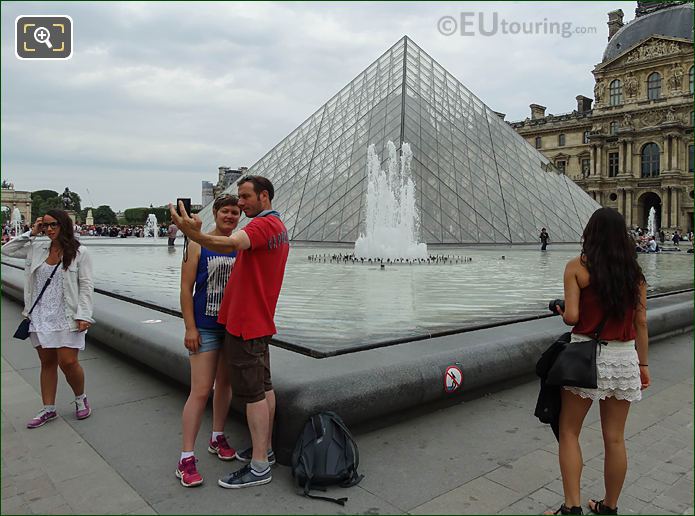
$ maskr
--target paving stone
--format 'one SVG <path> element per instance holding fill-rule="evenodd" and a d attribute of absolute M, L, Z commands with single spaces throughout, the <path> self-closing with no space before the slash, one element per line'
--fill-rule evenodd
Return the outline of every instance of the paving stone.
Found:
<path fill-rule="evenodd" d="M 529 497 L 526 497 L 518 501 L 499 511 L 498 514 L 543 514 L 543 512 L 549 509 L 555 510 L 559 507 L 550 507 Z"/>
<path fill-rule="evenodd" d="M 491 514 L 503 509 L 519 499 L 518 493 L 484 477 L 479 477 L 469 482 L 409 511 L 412 514 Z"/>
<path fill-rule="evenodd" d="M 537 450 L 516 460 L 502 466 L 485 475 L 487 478 L 516 491 L 523 495 L 527 495 L 536 490 L 556 477 L 559 471 L 559 466 L 556 456 L 543 450 Z"/>
<path fill-rule="evenodd" d="M 71 508 L 66 503 L 65 499 L 60 494 L 53 494 L 40 497 L 35 500 L 28 503 L 28 507 L 31 512 L 35 514 L 72 514 L 73 512 Z M 58 508 L 64 508 L 64 510 L 58 510 Z"/>
<path fill-rule="evenodd" d="M 536 501 L 549 507 L 559 506 L 563 502 L 564 498 L 562 495 L 544 487 L 530 494 L 529 498 Z"/>
<path fill-rule="evenodd" d="M 676 513 L 669 511 L 655 505 L 651 504 L 647 504 L 641 509 L 640 514 L 651 515 L 660 515 L 681 514 L 677 512 Z"/>
<path fill-rule="evenodd" d="M 623 490 L 627 493 L 636 498 L 645 502 L 653 502 L 654 498 L 655 498 L 666 490 L 670 485 L 645 476 L 643 476 Z"/>

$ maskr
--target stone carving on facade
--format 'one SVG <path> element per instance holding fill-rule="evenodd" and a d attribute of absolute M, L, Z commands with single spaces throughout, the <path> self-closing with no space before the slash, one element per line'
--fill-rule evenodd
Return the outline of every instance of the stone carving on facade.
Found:
<path fill-rule="evenodd" d="M 621 125 L 623 129 L 630 129 L 630 130 L 634 129 L 634 124 L 632 115 L 629 113 L 625 113 L 623 120 Z"/>
<path fill-rule="evenodd" d="M 669 86 L 672 91 L 679 91 L 682 86 L 684 73 L 683 68 L 677 63 L 672 66 L 672 69 L 668 78 L 668 82 Z"/>
<path fill-rule="evenodd" d="M 672 106 L 670 107 L 669 107 L 665 114 L 665 121 L 668 122 L 675 122 L 679 121 L 679 119 L 673 106 Z"/>
<path fill-rule="evenodd" d="M 637 96 L 639 93 L 639 82 L 636 77 L 632 74 L 627 76 L 624 82 L 625 84 L 625 91 L 627 96 L 631 98 Z"/>
<path fill-rule="evenodd" d="M 594 90 L 594 96 L 596 104 L 598 104 L 602 101 L 605 90 L 605 85 L 604 81 L 600 80 L 598 80 L 595 85 Z"/>
<path fill-rule="evenodd" d="M 664 117 L 662 112 L 658 111 L 651 111 L 641 115 L 635 119 L 636 125 L 643 127 L 652 127 L 656 126 L 661 123 Z"/>
<path fill-rule="evenodd" d="M 591 133 L 600 133 L 604 132 L 605 126 L 603 123 L 599 122 L 594 122 L 591 129 Z"/>
<path fill-rule="evenodd" d="M 677 42 L 669 41 L 652 41 L 636 49 L 627 55 L 625 62 L 629 63 L 658 57 L 679 52 L 680 48 Z"/>

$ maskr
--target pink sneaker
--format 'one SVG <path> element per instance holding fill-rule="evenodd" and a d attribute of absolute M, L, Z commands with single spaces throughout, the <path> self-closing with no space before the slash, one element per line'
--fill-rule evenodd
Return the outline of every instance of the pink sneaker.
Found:
<path fill-rule="evenodd" d="M 87 398 L 85 397 L 81 403 L 77 401 L 74 402 L 76 406 L 76 419 L 80 420 L 88 418 L 91 414 L 91 409 Z"/>
<path fill-rule="evenodd" d="M 216 454 L 219 459 L 227 461 L 234 460 L 236 452 L 234 448 L 230 447 L 224 435 L 221 435 L 217 437 L 216 441 L 210 441 L 209 443 L 208 452 L 212 454 Z"/>
<path fill-rule="evenodd" d="M 180 480 L 181 485 L 185 487 L 194 487 L 203 483 L 203 477 L 197 472 L 196 462 L 197 462 L 194 456 L 183 459 L 178 465 L 175 474 Z"/>
<path fill-rule="evenodd" d="M 57 414 L 54 410 L 48 411 L 42 410 L 38 414 L 27 423 L 27 428 L 32 429 L 37 428 L 42 426 L 53 419 L 57 418 Z"/>

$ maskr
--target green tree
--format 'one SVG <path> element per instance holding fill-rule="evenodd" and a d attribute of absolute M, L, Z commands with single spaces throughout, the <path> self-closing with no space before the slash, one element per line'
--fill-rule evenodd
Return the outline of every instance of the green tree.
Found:
<path fill-rule="evenodd" d="M 106 205 L 102 205 L 93 210 L 94 224 L 117 224 L 117 217 L 115 213 L 110 206 Z"/>
<path fill-rule="evenodd" d="M 41 215 L 41 205 L 48 199 L 58 198 L 58 193 L 52 190 L 40 190 L 31 193 L 32 207 L 32 220 L 34 220 Z"/>
<path fill-rule="evenodd" d="M 144 207 L 139 207 L 137 208 L 129 208 L 124 211 L 124 216 L 127 224 L 140 225 L 145 223 L 149 209 Z"/>
<path fill-rule="evenodd" d="M 32 198 L 32 223 L 37 218 L 45 214 L 48 210 L 55 209 L 63 209 L 62 199 L 56 194 L 55 196 L 51 197 L 44 198 L 38 195 L 36 199 Z"/>
<path fill-rule="evenodd" d="M 32 220 L 36 220 L 36 218 L 43 215 L 47 211 L 51 209 L 64 209 L 62 199 L 58 193 L 52 190 L 40 190 L 34 192 L 31 194 L 32 204 Z M 70 192 L 70 196 L 73 204 L 73 209 L 81 216 L 81 197 L 75 192 Z"/>
<path fill-rule="evenodd" d="M 168 207 L 159 207 L 153 208 L 154 207 L 145 208 L 147 207 L 129 208 L 124 211 L 125 224 L 142 225 L 146 222 L 149 214 L 155 214 L 156 217 L 159 224 L 164 223 L 168 223 L 171 219 Z"/>

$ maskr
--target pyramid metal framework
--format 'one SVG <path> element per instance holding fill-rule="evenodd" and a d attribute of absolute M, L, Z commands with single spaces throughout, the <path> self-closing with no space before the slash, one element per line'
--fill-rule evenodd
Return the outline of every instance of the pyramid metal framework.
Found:
<path fill-rule="evenodd" d="M 385 143 L 392 140 L 398 147 L 408 141 L 413 152 L 412 172 L 416 187 L 416 206 L 420 214 L 420 240 L 429 243 L 537 243 L 540 227 L 547 227 L 554 242 L 578 242 L 587 219 L 600 206 L 532 147 L 495 113 L 410 39 L 404 36 L 392 47 L 248 170 L 248 174 L 267 176 L 276 187 L 273 207 L 280 212 L 292 240 L 323 242 L 354 242 L 364 226 L 367 183 L 366 159 L 368 146 L 373 143 L 380 158 L 386 160 Z M 211 224 L 211 209 L 209 205 L 203 212 L 203 219 Z M 236 194 L 236 185 L 231 185 L 227 191 Z"/>

